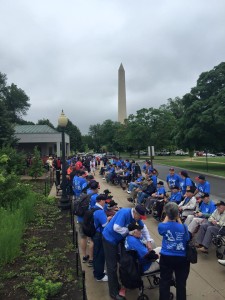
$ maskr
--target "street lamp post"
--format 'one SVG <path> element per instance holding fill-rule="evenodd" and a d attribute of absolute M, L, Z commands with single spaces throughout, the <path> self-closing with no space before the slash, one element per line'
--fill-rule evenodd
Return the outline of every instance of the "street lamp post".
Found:
<path fill-rule="evenodd" d="M 66 175 L 66 169 L 65 150 L 65 127 L 66 127 L 68 122 L 68 118 L 67 118 L 62 109 L 62 112 L 58 120 L 58 125 L 62 130 L 62 185 L 61 183 L 62 190 L 62 194 L 59 203 L 58 207 L 62 209 L 63 210 L 70 209 L 71 204 L 70 203 L 66 190 L 66 180 L 67 182 Z"/>

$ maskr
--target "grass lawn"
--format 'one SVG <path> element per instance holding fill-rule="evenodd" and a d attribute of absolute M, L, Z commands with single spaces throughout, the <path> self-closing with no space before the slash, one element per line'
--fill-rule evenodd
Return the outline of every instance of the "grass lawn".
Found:
<path fill-rule="evenodd" d="M 215 157 L 217 158 L 209 157 L 206 162 L 206 158 L 198 157 L 190 158 L 186 156 L 185 157 L 171 156 L 166 156 L 164 157 L 160 156 L 156 156 L 154 160 L 154 163 L 162 164 L 164 165 L 181 167 L 181 168 L 193 170 L 204 173 L 207 172 L 211 174 L 213 174 L 225 177 L 225 158 L 223 157 Z"/>

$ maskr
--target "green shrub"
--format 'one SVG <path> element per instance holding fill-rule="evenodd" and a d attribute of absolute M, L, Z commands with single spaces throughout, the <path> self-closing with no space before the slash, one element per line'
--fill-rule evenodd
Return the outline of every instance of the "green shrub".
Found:
<path fill-rule="evenodd" d="M 29 288 L 28 287 L 28 292 L 33 296 L 32 300 L 45 300 L 49 297 L 47 296 L 54 296 L 59 293 L 60 290 L 62 286 L 62 283 L 60 282 L 53 283 L 51 280 L 47 280 L 43 277 L 41 276 L 37 276 L 33 281 L 33 282 Z"/>

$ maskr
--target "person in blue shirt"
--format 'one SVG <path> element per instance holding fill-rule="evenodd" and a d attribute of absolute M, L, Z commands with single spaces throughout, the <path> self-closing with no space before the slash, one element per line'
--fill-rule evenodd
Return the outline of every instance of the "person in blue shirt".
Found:
<path fill-rule="evenodd" d="M 200 175 L 194 179 L 198 182 L 196 191 L 195 192 L 195 196 L 198 192 L 199 193 L 201 197 L 201 194 L 207 193 L 210 194 L 210 184 L 206 179 L 204 175 Z"/>
<path fill-rule="evenodd" d="M 87 174 L 86 172 L 82 170 L 78 174 L 78 176 L 74 176 L 73 183 L 73 191 L 76 197 L 77 197 L 81 194 L 82 190 L 86 188 L 88 183 L 87 182 L 86 178 Z"/>
<path fill-rule="evenodd" d="M 152 260 L 157 260 L 159 257 L 159 253 L 162 247 L 158 247 L 153 250 L 149 251 L 146 247 L 145 245 L 145 241 L 142 239 L 142 235 L 141 230 L 144 228 L 135 222 L 128 225 L 129 235 L 126 237 L 124 247 L 125 245 L 126 250 L 130 251 L 133 250 L 137 252 L 137 256 L 141 267 L 143 272 L 144 273 L 155 272 L 153 271 L 159 270 L 159 265 L 158 261 L 153 262 L 155 261 Z"/>
<path fill-rule="evenodd" d="M 141 186 L 141 183 L 143 179 L 143 177 L 139 172 L 137 175 L 137 179 L 134 181 L 130 182 L 128 188 L 127 193 L 128 193 L 130 194 L 134 188 L 137 188 Z"/>
<path fill-rule="evenodd" d="M 157 184 L 157 191 L 150 196 L 152 197 L 148 197 L 146 200 L 145 207 L 146 208 L 149 213 L 151 209 L 155 202 L 162 200 L 163 200 L 166 193 L 164 186 L 164 185 L 163 181 L 159 181 Z"/>
<path fill-rule="evenodd" d="M 211 200 L 210 201 L 210 197 L 208 193 L 204 193 L 201 197 L 202 198 L 202 202 L 200 207 L 199 207 L 198 211 L 196 211 L 194 215 L 188 215 L 186 221 L 185 219 L 185 223 L 188 227 L 189 232 L 194 233 L 196 233 L 199 226 L 201 224 L 207 221 L 207 220 L 216 209 L 216 207 L 215 203 Z"/>
<path fill-rule="evenodd" d="M 162 218 L 162 214 L 163 210 L 165 204 L 169 202 L 176 202 L 174 203 L 179 204 L 182 200 L 183 198 L 178 186 L 173 186 L 171 189 L 171 195 L 172 196 L 168 197 L 165 196 L 163 200 L 159 201 L 156 202 L 156 209 L 155 207 L 156 212 L 154 213 L 154 217 L 160 219 Z M 157 215 L 156 213 L 157 211 Z"/>
<path fill-rule="evenodd" d="M 129 234 L 128 225 L 136 221 L 139 225 L 143 226 L 142 233 L 143 236 L 146 240 L 146 245 L 149 250 L 152 250 L 152 244 L 153 240 L 150 236 L 149 232 L 146 226 L 141 219 L 146 219 L 145 212 L 146 212 L 144 206 L 138 205 L 134 208 L 123 208 L 118 211 L 104 229 L 102 234 L 103 236 L 103 244 L 106 262 L 108 277 L 109 295 L 114 299 L 121 300 L 125 298 L 121 296 L 120 297 L 119 292 L 120 287 L 119 285 L 117 273 L 118 253 L 118 244 Z"/>
<path fill-rule="evenodd" d="M 182 300 L 186 300 L 186 282 L 189 274 L 190 268 L 190 262 L 187 261 L 186 256 L 186 245 L 190 238 L 188 231 L 187 226 L 182 223 L 179 217 L 179 210 L 177 204 L 173 202 L 170 202 L 165 205 L 165 210 L 166 216 L 163 222 L 159 224 L 158 229 L 159 234 L 163 237 L 162 244 L 162 248 L 160 252 L 160 280 L 159 289 L 160 295 L 159 300 L 170 299 L 170 286 L 173 274 L 173 272 L 175 273 L 176 287 L 176 299 Z"/>
<path fill-rule="evenodd" d="M 104 250 L 102 242 L 102 232 L 104 228 L 112 217 L 113 216 L 107 217 L 107 216 L 104 210 L 105 202 L 107 198 L 105 194 L 101 194 L 97 196 L 96 201 L 96 205 L 93 207 L 96 209 L 93 215 L 94 219 L 94 225 L 96 229 L 96 233 L 93 237 L 94 248 L 93 259 L 93 274 L 97 281 L 108 281 L 108 276 L 104 273 L 105 257 Z"/>
<path fill-rule="evenodd" d="M 141 204 L 144 200 L 144 199 L 149 197 L 154 193 L 156 192 L 156 189 L 154 185 L 153 181 L 151 177 L 150 176 L 147 180 L 147 187 L 146 185 L 144 189 L 143 189 L 137 193 L 137 200 L 138 204 Z"/>
<path fill-rule="evenodd" d="M 179 175 L 175 173 L 175 169 L 172 167 L 170 168 L 169 169 L 169 173 L 166 178 L 166 181 L 169 189 L 170 189 L 171 191 L 172 187 L 177 186 L 179 186 L 180 182 L 181 179 Z"/>
<path fill-rule="evenodd" d="M 184 197 L 185 194 L 187 189 L 191 187 L 194 187 L 194 183 L 193 183 L 188 174 L 186 171 L 181 171 L 180 174 L 181 179 L 180 180 L 180 186 L 181 192 Z"/>

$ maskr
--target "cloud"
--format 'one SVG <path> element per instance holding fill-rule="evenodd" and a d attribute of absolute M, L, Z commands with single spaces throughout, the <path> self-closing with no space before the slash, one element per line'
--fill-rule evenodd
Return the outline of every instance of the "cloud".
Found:
<path fill-rule="evenodd" d="M 159 3 L 155 1 L 147 0 L 138 1 L 130 0 L 116 0 L 112 1 L 94 0 L 79 1 L 73 0 L 62 1 L 56 0 L 45 1 L 13 0 L 4 1 L 0 0 L 0 16 L 1 20 L 0 37 L 1 42 L 0 53 L 0 72 L 7 74 L 9 84 L 13 82 L 23 89 L 30 98 L 31 107 L 26 118 L 35 122 L 43 118 L 47 118 L 55 125 L 62 109 L 72 122 L 79 127 L 82 133 L 87 133 L 90 125 L 101 123 L 107 119 L 117 120 L 118 69 L 122 61 L 126 74 L 127 104 L 128 114 L 133 113 L 144 107 L 158 107 L 166 102 L 168 98 L 181 97 L 194 86 L 200 74 L 211 69 L 224 60 L 225 37 L 225 22 L 224 17 L 225 1 L 219 0 L 214 3 L 209 0 L 164 1 Z"/>

